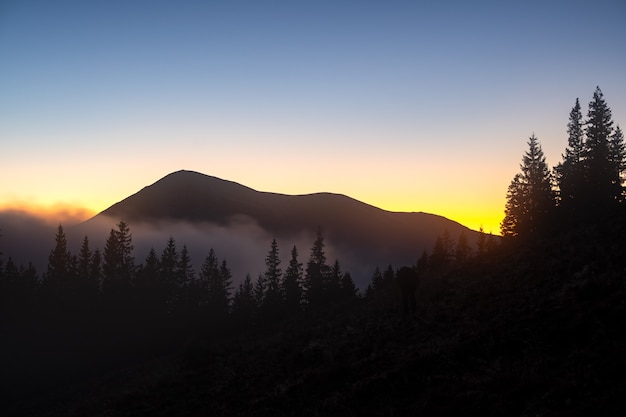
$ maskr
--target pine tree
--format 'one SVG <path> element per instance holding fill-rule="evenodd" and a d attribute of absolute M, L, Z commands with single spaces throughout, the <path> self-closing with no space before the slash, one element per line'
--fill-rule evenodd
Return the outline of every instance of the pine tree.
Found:
<path fill-rule="evenodd" d="M 271 243 L 271 247 L 265 260 L 266 268 L 264 275 L 266 288 L 265 289 L 265 295 L 262 308 L 264 314 L 275 315 L 279 313 L 282 302 L 281 285 L 281 281 L 282 271 L 280 267 L 281 261 L 279 257 L 279 253 L 278 244 L 274 238 Z"/>
<path fill-rule="evenodd" d="M 594 92 L 593 98 L 589 105 L 588 115 L 586 123 L 585 162 L 585 183 L 583 207 L 588 218 L 593 219 L 606 215 L 614 207 L 614 203 L 619 200 L 619 196 L 614 186 L 615 178 L 615 168 L 609 163 L 610 157 L 609 143 L 613 128 L 613 123 L 610 109 L 607 104 L 599 87 Z"/>
<path fill-rule="evenodd" d="M 370 295 L 374 295 L 380 293 L 384 287 L 384 283 L 383 276 L 379 268 L 380 267 L 376 267 L 373 274 L 371 281 L 369 285 L 370 291 Z"/>
<path fill-rule="evenodd" d="M 92 264 L 93 254 L 90 249 L 89 244 L 89 240 L 86 235 L 83 239 L 77 261 L 77 278 L 80 284 L 82 296 L 89 300 L 93 300 L 99 289 L 99 276 L 92 275 Z"/>
<path fill-rule="evenodd" d="M 577 97 L 575 104 L 570 113 L 567 127 L 568 139 L 568 145 L 562 157 L 564 160 L 555 167 L 556 180 L 559 191 L 560 206 L 562 207 L 564 214 L 575 219 L 577 218 L 576 207 L 579 203 L 582 197 L 582 187 L 584 183 L 585 175 L 584 159 L 585 157 L 585 147 L 583 126 L 581 108 Z"/>
<path fill-rule="evenodd" d="M 435 268 L 438 268 L 443 266 L 449 264 L 454 254 L 454 243 L 451 238 L 448 230 L 446 228 L 443 233 L 437 237 L 429 261 L 429 265 Z"/>
<path fill-rule="evenodd" d="M 429 266 L 429 259 L 430 257 L 427 250 L 425 249 L 424 249 L 421 256 L 420 257 L 417 262 L 417 271 L 418 273 L 422 273 L 427 271 Z"/>
<path fill-rule="evenodd" d="M 336 260 L 331 268 L 328 281 L 326 288 L 327 293 L 330 300 L 335 300 L 341 297 L 342 278 L 343 274 L 339 261 Z"/>
<path fill-rule="evenodd" d="M 302 263 L 298 263 L 298 252 L 295 244 L 291 252 L 291 259 L 285 273 L 282 283 L 282 289 L 285 299 L 285 307 L 288 313 L 292 313 L 300 310 L 302 299 L 302 284 L 301 286 L 303 270 Z"/>
<path fill-rule="evenodd" d="M 471 254 L 471 248 L 468 242 L 465 230 L 462 230 L 458 238 L 455 250 L 455 259 L 457 263 L 464 263 L 470 258 Z"/>
<path fill-rule="evenodd" d="M 358 295 L 358 289 L 356 285 L 349 272 L 343 274 L 341 281 L 341 295 L 343 299 L 352 299 Z"/>
<path fill-rule="evenodd" d="M 261 308 L 265 304 L 266 286 L 266 282 L 264 274 L 260 273 L 259 274 L 254 284 L 253 292 L 255 303 L 257 308 Z"/>
<path fill-rule="evenodd" d="M 229 313 L 230 309 L 231 300 L 232 282 L 232 274 L 226 260 L 222 260 L 220 267 L 219 274 L 221 289 L 221 311 L 225 314 Z"/>
<path fill-rule="evenodd" d="M 132 282 L 135 270 L 134 259 L 132 255 L 133 248 L 132 241 L 132 237 L 129 227 L 124 221 L 119 221 L 117 230 L 111 229 L 109 236 L 105 244 L 103 264 L 103 292 L 111 292 L 114 297 L 123 295 L 128 292 Z"/>
<path fill-rule="evenodd" d="M 93 253 L 91 257 L 90 264 L 90 270 L 89 274 L 90 278 L 93 282 L 97 292 L 101 292 L 102 270 L 102 255 L 99 249 L 97 247 Z"/>
<path fill-rule="evenodd" d="M 67 290 L 71 284 L 70 280 L 71 254 L 67 247 L 67 241 L 63 226 L 59 223 L 55 237 L 55 247 L 50 253 L 48 259 L 47 278 L 48 284 L 56 288 Z"/>
<path fill-rule="evenodd" d="M 149 251 L 143 263 L 138 269 L 136 275 L 136 284 L 137 297 L 141 305 L 141 310 L 145 320 L 150 321 L 155 320 L 165 313 L 165 303 L 160 276 L 160 268 L 159 259 L 153 246 Z"/>
<path fill-rule="evenodd" d="M 199 277 L 206 296 L 206 309 L 208 310 L 209 318 L 213 320 L 221 320 L 229 312 L 231 287 L 232 283 L 230 271 L 225 260 L 220 264 L 218 259 L 213 249 L 211 248 L 202 266 Z"/>
<path fill-rule="evenodd" d="M 552 176 L 546 162 L 543 152 L 536 136 L 532 134 L 528 143 L 529 148 L 522 158 L 521 173 L 516 175 L 510 185 L 507 194 L 507 202 L 505 208 L 505 217 L 501 226 L 503 236 L 521 236 L 525 237 L 545 232 L 553 213 L 555 206 L 555 196 L 552 187 Z"/>
<path fill-rule="evenodd" d="M 317 236 L 313 244 L 309 260 L 306 267 L 305 284 L 305 295 L 307 304 L 312 307 L 320 306 L 326 302 L 326 291 L 325 284 L 328 280 L 330 269 L 326 262 L 326 256 L 324 250 L 324 239 L 320 229 L 318 229 Z"/>
<path fill-rule="evenodd" d="M 479 234 L 477 240 L 476 246 L 477 250 L 477 256 L 480 257 L 484 256 L 486 252 L 486 245 L 487 241 L 486 234 L 485 234 L 483 226 L 481 225 L 479 229 Z"/>
<path fill-rule="evenodd" d="M 240 283 L 233 296 L 232 311 L 233 318 L 236 324 L 240 326 L 247 327 L 251 326 L 254 322 L 254 318 L 256 310 L 256 305 L 254 297 L 254 288 L 250 274 L 247 274 L 245 279 Z"/>
<path fill-rule="evenodd" d="M 163 282 L 167 283 L 167 285 L 174 285 L 176 277 L 175 276 L 177 271 L 178 261 L 178 253 L 176 248 L 176 244 L 174 238 L 170 236 L 163 251 L 161 255 L 160 262 L 160 272 Z"/>
<path fill-rule="evenodd" d="M 180 255 L 177 267 L 177 281 L 179 288 L 188 287 L 195 277 L 195 272 L 193 266 L 192 261 L 190 256 L 186 245 L 183 245 Z"/>

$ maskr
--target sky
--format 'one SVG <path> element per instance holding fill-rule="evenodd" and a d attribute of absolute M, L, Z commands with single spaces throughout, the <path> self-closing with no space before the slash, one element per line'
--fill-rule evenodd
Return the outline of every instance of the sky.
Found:
<path fill-rule="evenodd" d="M 1 0 L 0 13 L 0 209 L 24 209 L 59 221 L 70 217 L 83 219 L 103 210 L 171 172 L 186 169 L 234 181 L 258 190 L 290 194 L 337 192 L 387 210 L 427 212 L 442 215 L 476 230 L 499 233 L 508 185 L 517 171 L 531 133 L 537 136 L 550 166 L 557 165 L 567 144 L 566 124 L 577 97 L 585 115 L 596 86 L 600 87 L 617 123 L 626 126 L 626 4 L 623 0 L 565 1 L 262 1 L 59 1 Z"/>

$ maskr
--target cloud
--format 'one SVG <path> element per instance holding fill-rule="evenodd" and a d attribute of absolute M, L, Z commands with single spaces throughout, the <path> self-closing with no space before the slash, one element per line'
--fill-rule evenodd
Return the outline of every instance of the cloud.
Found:
<path fill-rule="evenodd" d="M 92 210 L 82 207 L 64 203 L 55 203 L 50 205 L 36 204 L 18 201 L 8 204 L 4 204 L 0 209 L 0 213 L 20 213 L 23 215 L 51 225 L 58 226 L 58 224 L 69 225 L 77 224 L 86 220 L 95 214 Z"/>
<path fill-rule="evenodd" d="M 178 252 L 186 245 L 197 275 L 209 251 L 213 248 L 220 261 L 225 259 L 233 275 L 234 289 L 249 273 L 253 279 L 265 271 L 265 261 L 272 239 L 277 239 L 282 270 L 285 271 L 291 258 L 291 250 L 295 244 L 298 251 L 298 260 L 305 268 L 315 237 L 314 231 L 302 231 L 296 234 L 276 236 L 261 227 L 251 218 L 244 216 L 233 216 L 228 223 L 220 225 L 206 222 L 195 223 L 184 221 L 128 222 L 134 246 L 133 255 L 137 264 L 143 263 L 151 248 L 160 256 L 170 236 L 175 239 Z M 12 209 L 0 211 L 0 250 L 3 254 L 0 258 L 6 261 L 10 255 L 17 264 L 27 265 L 31 261 L 41 276 L 47 270 L 48 255 L 55 245 L 55 235 L 59 222 L 51 220 L 50 210 L 42 216 L 31 211 Z M 86 222 L 64 226 L 69 250 L 74 254 L 78 254 L 84 237 L 88 236 L 91 250 L 103 250 L 111 229 L 117 229 L 118 219 L 97 216 Z M 344 272 L 350 272 L 357 285 L 362 288 L 366 287 L 376 265 L 372 264 L 360 254 L 334 244 L 325 237 L 325 252 L 330 266 L 338 259 Z M 86 211 L 75 210 L 66 212 L 65 219 L 79 219 Z"/>

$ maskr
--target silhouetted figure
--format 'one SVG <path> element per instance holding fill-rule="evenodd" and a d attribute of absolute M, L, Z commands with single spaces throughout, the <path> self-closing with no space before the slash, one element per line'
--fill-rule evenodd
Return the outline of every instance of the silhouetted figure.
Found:
<path fill-rule="evenodd" d="M 415 294 L 418 281 L 418 277 L 416 271 L 412 268 L 404 266 L 397 273 L 397 278 L 402 297 L 403 309 L 404 314 L 416 311 L 416 299 Z"/>

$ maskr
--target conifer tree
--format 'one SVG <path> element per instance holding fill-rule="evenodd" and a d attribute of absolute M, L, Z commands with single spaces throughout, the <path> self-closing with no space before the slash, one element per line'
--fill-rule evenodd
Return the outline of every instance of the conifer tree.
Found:
<path fill-rule="evenodd" d="M 318 229 L 317 236 L 313 244 L 309 260 L 307 263 L 305 279 L 306 301 L 309 306 L 318 306 L 325 303 L 326 290 L 325 285 L 328 279 L 330 273 L 330 269 L 326 262 L 326 257 L 324 249 L 324 239 L 320 229 Z"/>
<path fill-rule="evenodd" d="M 468 242 L 465 230 L 462 230 L 458 238 L 455 250 L 455 259 L 457 263 L 464 263 L 470 258 L 471 254 L 471 248 Z"/>
<path fill-rule="evenodd" d="M 260 273 L 254 283 L 253 293 L 256 306 L 259 308 L 263 305 L 265 301 L 266 287 L 266 282 L 264 274 Z"/>
<path fill-rule="evenodd" d="M 281 270 L 280 265 L 281 261 L 279 257 L 279 251 L 278 244 L 274 238 L 271 243 L 271 247 L 265 260 L 266 270 L 264 274 L 265 288 L 265 295 L 263 303 L 263 308 L 264 312 L 271 315 L 276 314 L 280 311 L 280 305 L 282 304 L 281 283 L 282 270 Z"/>
<path fill-rule="evenodd" d="M 420 257 L 417 262 L 417 272 L 420 273 L 427 271 L 429 264 L 429 258 L 430 258 L 427 250 L 425 249 L 424 249 L 421 256 Z"/>
<path fill-rule="evenodd" d="M 103 259 L 103 292 L 112 291 L 117 296 L 128 291 L 132 282 L 133 277 L 135 270 L 134 259 L 132 255 L 133 248 L 132 241 L 132 237 L 127 222 L 119 221 L 117 230 L 111 229 L 109 236 L 105 244 Z"/>
<path fill-rule="evenodd" d="M 63 226 L 59 223 L 55 237 L 55 247 L 50 253 L 48 259 L 47 280 L 49 284 L 57 288 L 68 289 L 70 282 L 71 254 L 67 247 L 67 241 Z"/>
<path fill-rule="evenodd" d="M 92 266 L 93 254 L 90 249 L 89 244 L 89 240 L 86 235 L 83 239 L 77 261 L 77 280 L 80 282 L 81 292 L 86 299 L 93 300 L 99 289 L 99 276 L 94 276 L 92 273 Z"/>
<path fill-rule="evenodd" d="M 585 176 L 584 157 L 585 159 L 585 147 L 583 126 L 581 108 L 577 97 L 575 104 L 570 113 L 567 127 L 568 139 L 568 145 L 565 152 L 562 156 L 563 160 L 555 168 L 556 180 L 559 191 L 560 204 L 564 212 L 568 216 L 577 217 L 576 211 L 576 207 L 580 202 Z"/>
<path fill-rule="evenodd" d="M 81 280 L 89 280 L 90 266 L 91 258 L 92 254 L 89 245 L 89 240 L 86 235 L 83 239 L 80 249 L 78 259 L 78 275 Z"/>
<path fill-rule="evenodd" d="M 221 319 L 229 312 L 230 302 L 230 294 L 232 282 L 232 277 L 226 261 L 224 259 L 221 265 L 213 249 L 211 248 L 201 269 L 200 277 L 206 296 L 206 305 L 210 319 Z"/>
<path fill-rule="evenodd" d="M 298 252 L 295 244 L 291 252 L 291 258 L 288 266 L 285 272 L 284 278 L 282 282 L 282 289 L 285 299 L 285 305 L 287 312 L 294 312 L 300 310 L 302 299 L 302 288 L 301 284 L 303 271 L 302 263 L 298 262 Z"/>
<path fill-rule="evenodd" d="M 163 282 L 165 282 L 169 285 L 173 285 L 175 281 L 175 276 L 177 271 L 178 263 L 178 253 L 176 248 L 176 244 L 174 238 L 170 236 L 163 251 L 161 255 L 160 262 L 160 272 Z"/>
<path fill-rule="evenodd" d="M 534 133 L 529 139 L 528 144 L 529 148 L 522 157 L 521 172 L 515 176 L 509 187 L 507 194 L 507 202 L 505 208 L 505 217 L 501 225 L 503 236 L 530 236 L 545 232 L 555 208 L 555 198 L 552 186 L 552 177 L 539 142 Z"/>
<path fill-rule="evenodd" d="M 177 282 L 180 287 L 186 287 L 190 285 L 193 281 L 195 277 L 195 272 L 193 266 L 192 261 L 190 256 L 186 245 L 183 245 L 180 255 L 177 267 Z"/>
<path fill-rule="evenodd" d="M 220 265 L 219 276 L 221 289 L 220 306 L 220 312 L 225 315 L 230 312 L 231 297 L 232 285 L 232 274 L 225 258 Z"/>
<path fill-rule="evenodd" d="M 429 261 L 429 265 L 436 268 L 444 266 L 450 262 L 454 254 L 454 243 L 450 236 L 449 230 L 445 228 L 443 233 L 437 237 Z"/>
<path fill-rule="evenodd" d="M 343 273 L 339 261 L 336 259 L 332 267 L 330 272 L 326 290 L 329 294 L 329 298 L 333 300 L 340 298 L 341 294 L 342 279 Z"/>
<path fill-rule="evenodd" d="M 90 269 L 89 275 L 94 284 L 98 293 L 101 289 L 102 271 L 102 255 L 99 249 L 97 247 L 92 254 L 89 267 Z"/>
<path fill-rule="evenodd" d="M 247 274 L 245 279 L 240 283 L 233 296 L 232 311 L 233 319 L 238 325 L 247 327 L 253 324 L 254 317 L 256 309 L 256 304 L 254 296 L 254 288 L 250 274 Z"/>
<path fill-rule="evenodd" d="M 358 289 L 356 285 L 349 272 L 345 272 L 342 277 L 341 282 L 341 292 L 342 298 L 346 299 L 350 299 L 355 297 L 358 293 Z"/>
<path fill-rule="evenodd" d="M 159 258 L 154 248 L 152 246 L 143 263 L 138 269 L 136 275 L 136 283 L 137 296 L 142 306 L 141 310 L 144 314 L 144 318 L 151 320 L 156 320 L 158 316 L 165 312 L 165 300 L 163 294 L 162 286 L 160 278 L 160 271 Z"/>
<path fill-rule="evenodd" d="M 478 257 L 482 257 L 486 252 L 486 245 L 487 241 L 486 234 L 485 234 L 483 226 L 481 225 L 479 229 L 479 234 L 477 240 L 476 246 L 477 250 L 477 255 Z"/>
<path fill-rule="evenodd" d="M 586 176 L 583 206 L 587 216 L 591 219 L 606 215 L 614 206 L 615 202 L 619 200 L 619 194 L 615 188 L 615 167 L 609 162 L 611 158 L 609 143 L 613 128 L 613 123 L 610 109 L 607 104 L 599 87 L 597 87 L 589 106 L 586 124 L 585 159 L 585 172 Z"/>
<path fill-rule="evenodd" d="M 384 287 L 384 283 L 383 276 L 378 266 L 377 266 L 374 271 L 371 281 L 370 285 L 369 283 L 370 295 L 372 295 L 377 294 L 381 292 Z"/>

